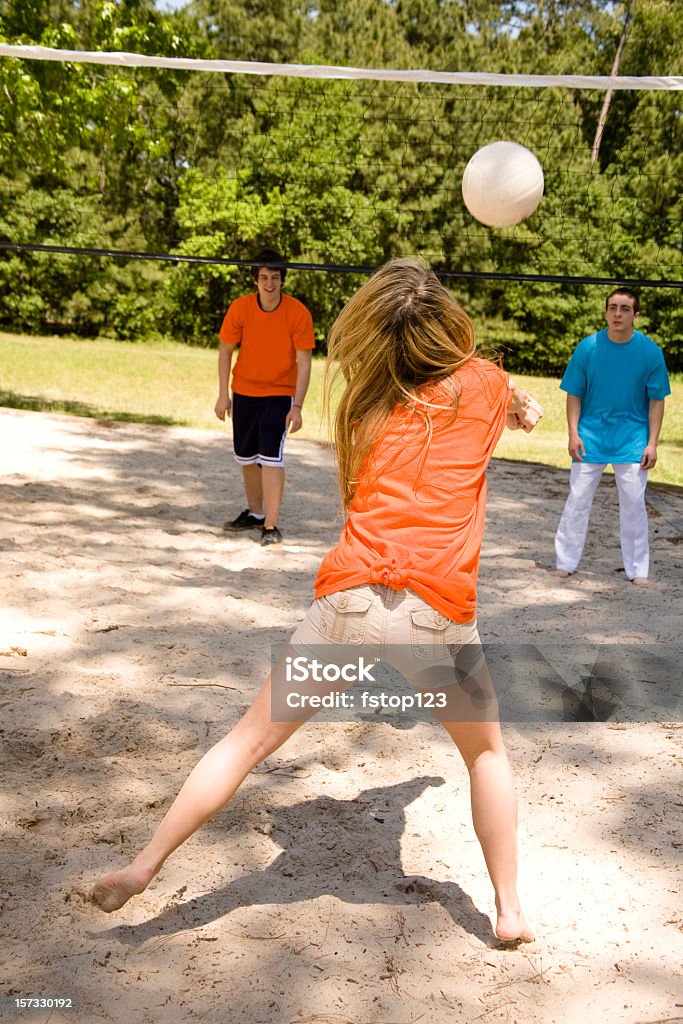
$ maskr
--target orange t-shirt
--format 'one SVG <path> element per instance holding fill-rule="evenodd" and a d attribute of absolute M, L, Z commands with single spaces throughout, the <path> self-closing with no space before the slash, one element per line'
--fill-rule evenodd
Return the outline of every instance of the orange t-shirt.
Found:
<path fill-rule="evenodd" d="M 425 454 L 425 424 L 419 415 L 398 405 L 362 468 L 360 480 L 337 546 L 324 557 L 315 584 L 315 598 L 363 584 L 385 584 L 395 589 L 411 589 L 442 614 L 455 621 L 468 622 L 475 618 L 478 568 L 484 528 L 486 493 L 486 468 L 504 428 L 511 395 L 508 375 L 487 360 L 474 357 L 454 375 L 459 397 L 457 416 L 452 420 L 452 408 L 425 408 L 432 422 L 432 436 Z M 426 386 L 417 393 L 421 399 L 444 405 L 444 390 L 439 384 Z"/>
<path fill-rule="evenodd" d="M 269 313 L 260 308 L 257 292 L 235 299 L 228 309 L 219 333 L 221 343 L 240 346 L 232 377 L 232 387 L 234 391 L 245 396 L 260 397 L 275 395 L 293 396 L 296 388 L 297 370 L 296 351 L 314 349 L 315 343 L 311 314 L 301 301 L 282 293 L 280 305 Z"/>

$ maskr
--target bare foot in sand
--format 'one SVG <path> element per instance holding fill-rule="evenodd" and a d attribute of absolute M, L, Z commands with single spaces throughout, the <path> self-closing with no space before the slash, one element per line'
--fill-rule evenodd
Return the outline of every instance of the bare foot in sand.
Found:
<path fill-rule="evenodd" d="M 574 574 L 568 570 L 560 569 L 555 569 L 555 575 L 560 578 L 564 579 L 569 577 Z"/>
<path fill-rule="evenodd" d="M 644 577 L 637 577 L 632 580 L 633 585 L 644 586 L 648 586 L 648 578 Z"/>
<path fill-rule="evenodd" d="M 516 912 L 498 913 L 497 921 L 495 931 L 498 938 L 503 942 L 532 942 L 535 936 L 532 930 L 528 924 L 521 910 Z"/>
<path fill-rule="evenodd" d="M 119 909 L 133 896 L 142 893 L 146 888 L 155 872 L 147 868 L 137 865 L 134 860 L 130 865 L 119 871 L 110 874 L 99 880 L 89 892 L 89 900 L 105 913 L 110 913 Z"/>

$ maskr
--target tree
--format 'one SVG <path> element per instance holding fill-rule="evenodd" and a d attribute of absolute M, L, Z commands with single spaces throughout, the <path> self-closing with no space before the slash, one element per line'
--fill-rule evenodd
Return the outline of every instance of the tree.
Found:
<path fill-rule="evenodd" d="M 590 159 L 604 97 L 599 90 L 482 88 L 387 82 L 310 81 L 272 76 L 201 74 L 4 59 L 0 61 L 0 87 L 10 102 L 0 105 L 0 232 L 7 241 L 243 259 L 264 243 L 277 245 L 294 261 L 373 266 L 394 255 L 421 253 L 439 269 L 680 278 L 683 215 L 680 93 L 614 92 L 595 161 Z M 673 74 L 681 69 L 683 0 L 282 0 L 276 7 L 264 0 L 196 0 L 187 13 L 164 14 L 149 0 L 5 0 L 0 20 L 2 38 L 73 48 L 364 66 L 465 70 L 610 73 L 628 12 L 631 26 L 619 59 L 624 74 Z M 4 253 L 0 258 L 0 290 L 5 325 L 37 330 L 46 323 L 133 337 L 161 329 L 201 344 L 212 338 L 228 301 L 249 277 L 226 264 L 177 264 Z M 507 356 L 510 366 L 560 368 L 579 331 L 593 324 L 596 292 L 583 285 L 459 282 L 456 290 L 476 318 L 499 325 L 515 340 Z M 464 165 L 479 147 L 498 138 L 513 138 L 537 152 L 546 173 L 546 195 L 536 215 L 516 228 L 496 232 L 474 222 L 463 206 L 460 187 Z M 358 275 L 301 273 L 287 281 L 314 311 L 318 333 L 324 335 L 341 304 L 362 279 Z M 681 311 L 676 292 L 661 289 L 647 296 L 647 309 L 672 366 L 683 364 Z"/>
<path fill-rule="evenodd" d="M 76 63 L 59 63 L 6 59 L 0 62 L 0 85 L 11 103 L 0 106 L 0 170 L 9 186 L 0 193 L 0 215 L 5 239 L 17 242 L 118 249 L 167 248 L 176 233 L 174 217 L 178 181 L 183 172 L 182 150 L 190 133 L 176 113 L 186 76 L 167 72 L 129 71 Z M 78 331 L 114 330 L 124 337 L 136 330 L 146 334 L 164 319 L 154 314 L 158 296 L 158 268 L 99 263 L 85 257 L 49 257 L 60 269 L 59 274 L 46 267 L 46 258 L 19 254 L 9 258 L 2 275 L 7 283 L 20 268 L 24 293 L 8 298 L 4 312 L 18 325 L 29 321 L 37 330 L 36 311 L 42 295 L 44 321 L 63 323 Z M 190 54 L 206 52 L 206 44 L 199 40 L 192 21 L 158 13 L 150 0 L 84 3 L 33 0 L 26 12 L 13 0 L 3 12 L 2 31 L 15 33 L 14 41 L 77 49 L 123 49 Z M 14 308 L 18 302 L 25 307 L 25 314 Z"/>

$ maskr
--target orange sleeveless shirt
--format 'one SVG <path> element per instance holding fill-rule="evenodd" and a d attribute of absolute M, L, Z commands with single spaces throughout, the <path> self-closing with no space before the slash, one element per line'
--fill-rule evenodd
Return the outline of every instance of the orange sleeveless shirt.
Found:
<path fill-rule="evenodd" d="M 363 584 L 384 584 L 395 589 L 412 589 L 432 607 L 454 621 L 469 622 L 476 617 L 476 588 L 485 517 L 486 491 L 486 468 L 504 428 L 511 396 L 508 375 L 490 362 L 475 356 L 453 375 L 459 397 L 456 419 L 452 418 L 452 403 L 442 385 L 427 385 L 418 392 L 418 398 L 435 405 L 421 406 L 431 418 L 432 436 L 426 449 L 425 423 L 419 413 L 398 405 L 362 467 L 360 480 L 337 546 L 324 557 L 315 584 L 315 598 Z"/>

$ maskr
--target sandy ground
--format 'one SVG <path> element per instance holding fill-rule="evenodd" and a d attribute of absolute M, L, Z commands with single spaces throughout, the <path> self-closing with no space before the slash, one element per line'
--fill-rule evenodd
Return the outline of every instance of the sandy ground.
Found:
<path fill-rule="evenodd" d="M 681 727 L 675 722 L 510 724 L 505 729 L 520 795 L 521 890 L 539 937 L 514 952 L 498 947 L 491 929 L 492 895 L 470 821 L 466 778 L 458 756 L 438 727 L 412 720 L 312 723 L 249 777 L 232 804 L 170 860 L 147 893 L 110 918 L 93 909 L 84 896 L 95 877 L 122 864 L 147 837 L 199 755 L 235 721 L 254 694 L 268 663 L 270 644 L 286 639 L 308 605 L 315 568 L 339 529 L 331 454 L 315 444 L 291 442 L 283 547 L 262 549 L 248 536 L 226 537 L 219 526 L 244 506 L 226 439 L 219 434 L 6 411 L 0 415 L 2 801 L 0 807 L 0 966 L 3 1019 L 25 1022 L 68 1021 L 273 1024 L 431 1024 L 683 1021 L 681 878 Z M 664 491 L 651 495 L 652 583 L 647 589 L 630 586 L 619 569 L 614 486 L 602 483 L 583 572 L 564 584 L 550 574 L 552 537 L 566 492 L 567 472 L 496 461 L 490 473 L 490 513 L 481 572 L 480 621 L 484 640 L 557 644 L 572 642 L 669 643 L 681 640 L 683 495 Z M 16 1009 L 15 996 L 71 998 L 78 1007 L 68 1013 Z"/>

